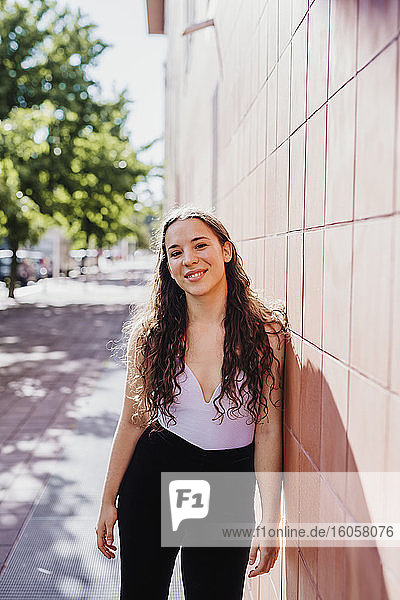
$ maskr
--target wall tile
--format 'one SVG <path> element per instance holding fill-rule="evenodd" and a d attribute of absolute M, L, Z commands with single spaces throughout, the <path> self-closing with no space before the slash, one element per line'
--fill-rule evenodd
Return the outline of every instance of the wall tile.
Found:
<path fill-rule="evenodd" d="M 273 259 L 274 254 L 273 237 L 267 236 L 265 239 L 265 266 L 264 289 L 265 294 L 267 297 L 271 297 L 275 296 L 275 284 L 274 275 L 275 277 Z"/>
<path fill-rule="evenodd" d="M 288 437 L 292 440 L 286 443 L 284 448 L 288 447 L 288 452 L 293 451 L 293 460 L 288 460 L 285 469 L 284 490 L 285 512 L 285 524 L 293 531 L 299 529 L 299 505 L 300 473 L 300 459 L 299 446 L 297 442 L 285 427 L 285 438 Z M 298 541 L 295 537 L 295 531 L 292 536 L 286 538 L 286 571 L 289 569 L 293 570 L 292 575 L 294 581 L 290 582 L 286 581 L 288 597 L 292 597 L 288 590 L 293 590 L 298 586 L 294 584 L 297 579 L 297 560 L 293 552 L 297 552 L 297 545 Z"/>
<path fill-rule="evenodd" d="M 256 256 L 256 272 L 255 281 L 256 285 L 255 288 L 261 292 L 264 288 L 265 259 L 265 238 L 254 240 L 254 249 Z"/>
<path fill-rule="evenodd" d="M 385 438 L 385 471 L 395 471 L 400 472 L 400 463 L 399 440 L 398 433 L 400 430 L 400 396 L 396 394 L 390 394 L 388 400 L 387 432 Z"/>
<path fill-rule="evenodd" d="M 256 221 L 255 232 L 256 237 L 265 237 L 265 222 L 266 218 L 265 189 L 266 184 L 265 175 L 265 165 L 263 161 L 257 168 L 255 173 L 256 181 L 256 194 L 255 217 Z"/>
<path fill-rule="evenodd" d="M 393 218 L 394 238 L 394 259 L 391 272 L 393 321 L 390 329 L 392 338 L 391 351 L 391 365 L 390 386 L 392 390 L 400 394 L 400 371 L 399 367 L 400 361 L 400 280 L 400 215 L 398 214 Z"/>
<path fill-rule="evenodd" d="M 320 547 L 318 553 L 318 589 L 322 597 L 327 599 L 332 597 L 336 600 L 346 600 L 345 593 L 345 586 L 344 563 L 343 549 L 339 547 Z"/>
<path fill-rule="evenodd" d="M 286 547 L 285 551 L 286 553 L 286 600 L 299 600 L 298 589 L 298 580 L 299 558 L 298 552 L 297 548 L 293 547 Z"/>
<path fill-rule="evenodd" d="M 319 510 L 318 519 L 321 524 L 334 523 L 341 523 L 345 522 L 345 512 L 340 498 L 335 495 L 330 488 L 330 485 L 326 484 L 324 479 L 322 476 L 319 491 Z M 321 545 L 320 550 L 328 549 L 332 549 L 333 544 L 326 542 L 327 546 Z M 323 561 L 318 561 L 320 566 Z M 319 576 L 319 583 L 321 580 Z"/>
<path fill-rule="evenodd" d="M 261 289 L 259 280 L 258 276 L 259 270 L 259 263 L 262 258 L 258 255 L 259 243 L 261 240 L 253 239 L 255 240 L 251 240 L 251 254 L 250 259 L 252 262 L 252 288 L 256 290 Z M 263 244 L 262 247 L 263 249 Z"/>
<path fill-rule="evenodd" d="M 400 579 L 397 575 L 397 570 L 384 569 L 384 590 L 382 593 L 383 598 L 400 598 Z M 397 552 L 397 566 L 399 563 L 399 557 Z M 388 550 L 386 547 L 384 550 Z M 395 548 L 394 550 L 399 550 Z"/>
<path fill-rule="evenodd" d="M 284 416 L 285 424 L 291 431 L 296 438 L 300 441 L 300 413 L 302 354 L 302 338 L 297 335 L 292 333 L 291 338 L 286 345 L 285 368 L 285 381 L 284 385 L 285 401 L 285 414 Z"/>
<path fill-rule="evenodd" d="M 287 276 L 286 272 L 287 258 L 287 235 L 278 235 L 273 238 L 273 249 L 274 271 L 274 294 L 275 298 L 280 299 L 285 304 L 287 284 Z"/>
<path fill-rule="evenodd" d="M 356 71 L 357 7 L 357 0 L 347 0 L 344 2 L 340 1 L 331 2 L 330 31 L 329 68 L 329 95 L 333 94 L 336 90 L 352 77 L 353 77 Z"/>
<path fill-rule="evenodd" d="M 358 23 L 359 27 L 358 34 L 358 69 L 362 68 L 365 64 L 369 61 L 397 34 L 398 28 L 398 3 L 394 0 L 381 0 L 377 3 L 376 0 L 359 0 L 359 12 Z"/>
<path fill-rule="evenodd" d="M 288 46 L 281 57 L 277 67 L 278 71 L 277 75 L 278 79 L 278 93 L 277 126 L 277 145 L 279 146 L 282 142 L 288 138 L 289 132 L 290 106 L 290 56 L 291 50 L 290 46 Z"/>
<path fill-rule="evenodd" d="M 250 234 L 253 238 L 257 237 L 258 224 L 257 223 L 257 199 L 258 201 L 257 192 L 257 170 L 255 169 L 250 173 L 248 177 L 249 185 L 249 201 L 248 206 L 249 210 L 247 214 L 250 225 Z"/>
<path fill-rule="evenodd" d="M 355 81 L 352 80 L 328 102 L 327 159 L 326 206 L 325 223 L 332 223 L 352 219 L 353 209 L 354 148 L 355 131 Z"/>
<path fill-rule="evenodd" d="M 351 362 L 352 366 L 376 379 L 384 386 L 388 386 L 389 370 L 389 354 L 388 341 L 390 334 L 390 316 L 391 246 L 391 239 L 392 231 L 390 219 L 383 218 L 354 224 L 354 261 L 351 319 Z"/>
<path fill-rule="evenodd" d="M 305 204 L 305 228 L 323 225 L 324 219 L 325 182 L 326 120 L 326 109 L 324 106 L 308 120 L 307 127 L 307 148 L 306 171 Z"/>
<path fill-rule="evenodd" d="M 244 147 L 243 138 L 243 124 L 241 124 L 238 129 L 235 133 L 234 143 L 236 143 L 236 168 L 235 170 L 237 174 L 237 181 L 239 182 L 244 176 L 244 172 L 243 163 L 244 165 L 243 154 Z"/>
<path fill-rule="evenodd" d="M 256 257 L 255 244 L 255 240 L 249 239 L 245 243 L 245 257 L 246 255 L 245 268 L 246 272 L 251 282 L 251 287 L 253 288 L 257 287 L 256 284 Z"/>
<path fill-rule="evenodd" d="M 385 477 L 384 507 L 385 515 L 385 522 L 391 523 L 400 521 L 400 509 L 398 499 L 398 493 L 393 493 L 395 489 L 399 491 L 400 474 L 400 463 L 399 442 L 398 433 L 400 429 L 400 396 L 395 394 L 389 394 L 387 404 L 386 427 L 387 427 L 384 440 L 385 448 L 385 472 L 396 472 L 396 475 Z M 400 547 L 398 547 L 398 554 L 400 560 Z"/>
<path fill-rule="evenodd" d="M 290 163 L 289 196 L 289 230 L 299 229 L 303 228 L 304 204 L 305 150 L 306 149 L 305 138 L 305 124 L 290 137 L 289 143 Z"/>
<path fill-rule="evenodd" d="M 264 85 L 259 93 L 257 102 L 258 124 L 256 134 L 257 156 L 257 164 L 261 163 L 265 159 L 266 153 L 266 130 L 267 108 L 266 86 Z"/>
<path fill-rule="evenodd" d="M 329 18 L 329 0 L 320 0 L 314 2 L 309 11 L 309 36 L 308 59 L 308 89 L 307 114 L 310 115 L 322 105 L 327 100 L 328 48 Z"/>
<path fill-rule="evenodd" d="M 291 10 L 292 0 L 280 0 L 279 5 L 279 56 L 284 50 L 290 41 L 291 35 Z"/>
<path fill-rule="evenodd" d="M 295 232 L 288 235 L 288 271 L 287 294 L 287 299 L 288 317 L 290 322 L 290 326 L 293 331 L 301 335 L 302 333 L 302 301 L 303 259 L 303 234 Z"/>
<path fill-rule="evenodd" d="M 253 80 L 252 91 L 252 99 L 256 96 L 260 88 L 261 84 L 259 74 L 260 70 L 259 67 L 259 44 L 258 27 L 258 23 L 252 37 L 253 44 L 252 47 L 252 76 Z"/>
<path fill-rule="evenodd" d="M 265 228 L 266 234 L 276 233 L 277 229 L 276 219 L 277 207 L 277 201 L 276 194 L 277 190 L 276 179 L 276 152 L 267 157 L 266 162 L 266 224 Z"/>
<path fill-rule="evenodd" d="M 396 185 L 395 192 L 394 205 L 394 209 L 396 212 L 400 212 L 400 147 L 400 111 L 397 110 L 396 137 L 396 154 L 395 175 Z M 400 98 L 400 60 L 398 61 L 397 80 L 397 98 Z M 400 12 L 400 4 L 399 6 L 399 14 Z M 400 13 L 399 15 L 399 22 L 400 20 Z M 399 42 L 397 42 L 398 46 L 399 48 Z M 398 103 L 397 106 L 398 109 Z"/>
<path fill-rule="evenodd" d="M 268 156 L 275 150 L 276 146 L 277 122 L 277 68 L 271 74 L 267 82 L 267 137 L 266 156 Z"/>
<path fill-rule="evenodd" d="M 376 600 L 388 600 L 387 596 L 382 596 L 382 587 L 383 579 L 378 550 L 374 547 L 345 547 L 343 550 L 346 576 L 345 583 L 345 598 L 357 600 L 362 600 L 368 598 Z"/>
<path fill-rule="evenodd" d="M 239 230 L 240 235 L 239 239 L 242 241 L 248 237 L 247 230 L 248 224 L 244 217 L 246 213 L 245 209 L 245 205 L 244 186 L 245 182 L 244 180 L 237 186 L 236 191 L 238 203 L 238 208 Z"/>
<path fill-rule="evenodd" d="M 295 2 L 293 1 L 291 2 L 292 8 L 292 35 L 296 31 L 300 23 L 304 17 L 308 9 L 308 0 L 299 0 Z"/>
<path fill-rule="evenodd" d="M 243 124 L 244 128 L 244 133 L 245 153 L 244 157 L 246 168 L 245 173 L 246 177 L 250 172 L 252 168 L 252 156 L 254 148 L 252 147 L 251 140 L 252 125 L 251 120 L 252 114 L 252 110 L 249 111 L 244 118 Z"/>
<path fill-rule="evenodd" d="M 300 524 L 304 525 L 308 523 L 317 523 L 319 518 L 321 499 L 320 500 L 321 486 L 321 478 L 318 472 L 313 466 L 305 452 L 301 448 L 300 453 L 300 463 L 301 483 L 299 491 L 299 496 Z M 312 575 L 315 581 L 317 581 L 317 549 L 312 545 L 308 545 L 309 540 L 303 540 L 306 543 L 302 543 L 302 538 L 299 538 L 301 552 L 306 559 Z"/>
<path fill-rule="evenodd" d="M 325 236 L 324 249 L 323 319 L 323 349 L 344 362 L 349 361 L 350 314 L 351 272 L 352 250 L 352 224 L 327 228 L 323 231 Z"/>
<path fill-rule="evenodd" d="M 257 123 L 258 119 L 257 110 L 257 100 L 251 106 L 249 113 L 249 147 L 250 160 L 249 171 L 252 172 L 256 167 L 258 163 L 257 159 L 258 157 L 258 142 L 257 144 L 258 128 Z"/>
<path fill-rule="evenodd" d="M 304 283 L 304 310 L 303 337 L 312 342 L 321 348 L 322 326 L 322 294 L 323 272 L 323 233 L 322 229 L 318 229 L 305 232 L 305 244 Z"/>
<path fill-rule="evenodd" d="M 306 84 L 307 62 L 307 48 L 308 26 L 308 17 L 302 23 L 292 38 L 292 59 L 291 82 L 291 117 L 290 130 L 292 132 L 304 122 L 306 115 Z"/>
<path fill-rule="evenodd" d="M 300 442 L 304 449 L 311 458 L 316 466 L 320 468 L 321 430 L 321 395 L 322 373 L 322 352 L 304 340 L 302 351 L 302 374 L 301 397 L 300 432 Z"/>
<path fill-rule="evenodd" d="M 268 18 L 268 14 L 266 10 L 265 10 L 260 20 L 258 29 L 259 39 L 259 78 L 261 83 L 264 83 L 267 78 L 268 60 L 268 47 L 267 43 L 268 37 L 267 32 Z"/>
<path fill-rule="evenodd" d="M 235 235 L 234 240 L 239 242 L 242 238 L 242 226 L 240 218 L 240 204 L 238 194 L 238 190 L 234 189 L 232 192 L 232 204 L 234 212 L 233 216 L 233 220 L 235 231 Z"/>
<path fill-rule="evenodd" d="M 280 236 L 268 236 L 265 241 L 266 241 L 266 261 L 270 261 L 265 265 L 265 271 L 266 275 L 264 280 L 265 284 L 264 286 L 267 291 L 267 296 L 274 300 L 279 299 L 285 304 L 286 290 L 286 258 L 287 260 L 286 236 L 278 235 Z"/>
<path fill-rule="evenodd" d="M 355 186 L 355 218 L 360 218 L 392 212 L 393 204 L 393 179 L 395 128 L 395 84 L 396 62 L 397 58 L 396 45 L 394 43 L 358 75 L 357 116 L 357 132 Z M 370 102 L 372 94 L 374 101 Z"/>
<path fill-rule="evenodd" d="M 332 543 L 332 545 L 321 545 L 318 549 L 317 561 L 318 569 L 318 590 L 323 598 L 332 598 L 345 600 L 344 593 L 344 585 L 345 579 L 343 549 Z M 330 490 L 329 487 L 321 482 L 320 491 L 320 506 L 319 523 L 340 523 L 345 521 L 344 512 L 338 500 Z"/>
<path fill-rule="evenodd" d="M 351 513 L 351 517 L 360 522 L 382 522 L 384 500 L 383 475 L 378 475 L 385 469 L 385 445 L 381 442 L 384 438 L 386 429 L 386 405 L 388 401 L 388 392 L 376 384 L 355 372 L 351 370 L 349 393 L 348 450 L 347 469 L 346 506 Z M 363 472 L 377 472 L 372 475 L 363 475 Z"/>
<path fill-rule="evenodd" d="M 268 53 L 268 77 L 277 63 L 278 55 L 278 2 L 269 2 L 266 9 L 268 13 L 268 31 L 267 35 Z"/>
<path fill-rule="evenodd" d="M 321 471 L 325 472 L 331 487 L 340 499 L 345 500 L 345 482 L 343 476 L 329 475 L 336 472 L 340 473 L 346 471 L 347 431 L 348 391 L 348 369 L 341 363 L 324 353 L 323 357 L 322 380 L 321 435 Z"/>
<path fill-rule="evenodd" d="M 299 563 L 299 570 L 298 599 L 302 599 L 313 600 L 317 598 L 317 595 L 315 585 L 311 580 L 302 560 L 300 556 Z"/>
<path fill-rule="evenodd" d="M 276 215 L 275 220 L 277 232 L 286 232 L 288 227 L 288 204 L 289 182 L 289 142 L 287 141 L 278 148 L 276 152 Z"/>
<path fill-rule="evenodd" d="M 285 415 L 284 438 L 284 472 L 292 473 L 285 480 L 285 487 L 286 515 L 291 522 L 298 518 L 298 494 L 299 486 L 297 485 L 292 487 L 291 484 L 294 481 L 299 481 L 296 477 L 299 472 L 300 464 L 299 462 L 300 458 L 299 454 L 300 450 L 299 442 L 293 434 L 291 429 L 287 422 L 288 420 L 288 413 L 286 405 L 286 399 L 289 403 L 291 398 L 286 398 L 285 394 Z"/>

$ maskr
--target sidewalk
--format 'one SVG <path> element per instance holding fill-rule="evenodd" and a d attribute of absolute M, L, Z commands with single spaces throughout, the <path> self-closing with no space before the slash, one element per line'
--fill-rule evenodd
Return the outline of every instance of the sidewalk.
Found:
<path fill-rule="evenodd" d="M 33 504 L 38 498 L 52 473 L 53 466 L 63 447 L 62 434 L 77 425 L 73 414 L 81 398 L 90 392 L 110 354 L 106 347 L 107 341 L 120 337 L 121 325 L 129 316 L 128 305 L 80 304 L 68 304 L 64 306 L 45 305 L 43 297 L 40 303 L 23 304 L 1 311 L 0 364 L 0 448 L 0 565 L 4 562 Z M 64 304 L 69 301 L 64 293 Z"/>
<path fill-rule="evenodd" d="M 13 519 L 15 514 L 24 514 L 19 504 L 38 492 L 21 530 L 17 533 L 18 518 L 9 535 L 10 543 L 17 532 L 16 540 L 0 577 L 0 597 L 5 600 L 28 598 L 55 599 L 74 598 L 103 598 L 112 599 L 118 597 L 118 565 L 116 560 L 110 561 L 101 555 L 96 546 L 95 527 L 102 484 L 112 437 L 118 417 L 118 409 L 123 387 L 123 370 L 109 365 L 97 383 L 96 389 L 91 396 L 81 397 L 67 413 L 76 425 L 72 428 L 58 426 L 57 432 L 57 445 L 61 448 L 53 460 L 39 459 L 33 464 L 31 460 L 32 469 L 20 474 L 13 487 L 13 499 L 3 501 L 0 507 L 0 518 L 3 524 L 5 519 Z M 44 470 L 50 474 L 41 491 L 41 485 L 33 485 L 37 477 L 41 483 Z"/>

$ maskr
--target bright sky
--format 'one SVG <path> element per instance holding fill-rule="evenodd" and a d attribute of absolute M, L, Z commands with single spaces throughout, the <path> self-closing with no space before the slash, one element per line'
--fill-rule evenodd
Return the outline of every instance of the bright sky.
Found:
<path fill-rule="evenodd" d="M 80 8 L 82 13 L 89 15 L 89 20 L 98 25 L 97 36 L 113 46 L 105 50 L 98 60 L 98 65 L 91 73 L 91 77 L 102 85 L 102 97 L 107 99 L 115 98 L 114 89 L 118 92 L 126 87 L 128 98 L 135 101 L 130 106 L 131 113 L 128 122 L 128 128 L 131 133 L 131 140 L 135 149 L 164 134 L 164 63 L 166 58 L 167 40 L 165 35 L 148 35 L 147 30 L 147 21 L 146 0 L 60 0 L 60 5 L 66 5 L 75 10 Z M 138 159 L 149 164 L 160 164 L 164 159 L 164 145 L 163 141 L 156 144 L 149 150 L 138 155 Z"/>

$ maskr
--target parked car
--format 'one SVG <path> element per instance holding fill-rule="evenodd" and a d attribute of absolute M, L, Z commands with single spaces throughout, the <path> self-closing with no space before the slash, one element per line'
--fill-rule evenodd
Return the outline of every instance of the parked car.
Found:
<path fill-rule="evenodd" d="M 46 257 L 44 257 L 42 253 L 36 251 L 24 250 L 19 250 L 17 253 L 17 279 L 22 286 L 26 285 L 30 282 L 35 282 L 42 278 L 52 276 L 51 261 Z M 0 280 L 5 281 L 10 277 L 12 256 L 12 250 L 4 249 L 0 251 Z"/>

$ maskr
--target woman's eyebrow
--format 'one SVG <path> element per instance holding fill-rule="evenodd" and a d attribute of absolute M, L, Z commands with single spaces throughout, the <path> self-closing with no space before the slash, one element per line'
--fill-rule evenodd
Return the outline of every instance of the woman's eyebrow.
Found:
<path fill-rule="evenodd" d="M 211 239 L 206 236 L 200 236 L 192 239 L 191 242 L 193 242 L 202 239 Z M 176 247 L 179 247 L 179 244 L 174 244 L 170 246 L 169 245 L 168 250 L 169 250 Z"/>

